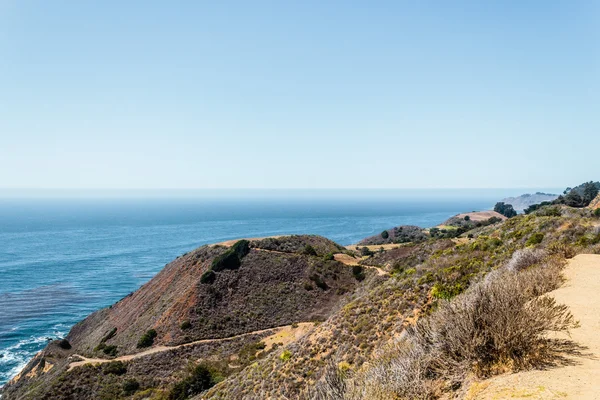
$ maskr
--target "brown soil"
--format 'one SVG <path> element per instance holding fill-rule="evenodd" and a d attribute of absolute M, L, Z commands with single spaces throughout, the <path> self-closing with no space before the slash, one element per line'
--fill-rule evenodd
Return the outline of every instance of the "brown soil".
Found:
<path fill-rule="evenodd" d="M 485 221 L 493 217 L 496 217 L 504 220 L 508 219 L 505 216 L 497 212 L 493 211 L 477 211 L 479 212 L 474 212 L 459 214 L 455 217 L 458 218 L 464 218 L 465 216 L 469 216 L 472 221 L 476 222 L 481 221 Z"/>

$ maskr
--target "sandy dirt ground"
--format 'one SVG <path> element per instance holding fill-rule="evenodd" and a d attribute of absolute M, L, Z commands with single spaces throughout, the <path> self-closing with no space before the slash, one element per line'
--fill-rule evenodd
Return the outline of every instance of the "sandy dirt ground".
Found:
<path fill-rule="evenodd" d="M 382 247 L 384 250 L 388 250 L 397 248 L 403 245 L 404 244 L 400 244 L 394 243 L 396 244 L 390 244 L 368 245 L 363 245 L 355 244 L 347 246 L 346 247 L 345 245 L 346 249 L 353 251 L 357 251 L 356 248 L 362 249 L 363 247 L 367 247 L 369 250 L 374 251 L 379 251 Z"/>
<path fill-rule="evenodd" d="M 460 214 L 455 217 L 462 218 L 466 217 L 464 216 L 469 216 L 472 221 L 482 221 L 487 220 L 492 217 L 496 217 L 504 220 L 508 219 L 505 216 L 497 212 L 493 211 L 480 211 L 476 212 L 473 212 Z"/>
<path fill-rule="evenodd" d="M 569 261 L 565 269 L 566 282 L 563 286 L 550 294 L 559 302 L 568 305 L 571 311 L 580 324 L 578 328 L 571 330 L 570 339 L 585 348 L 581 350 L 582 356 L 567 355 L 571 365 L 555 367 L 545 370 L 536 370 L 504 375 L 473 384 L 466 398 L 473 399 L 600 399 L 600 255 L 579 255 Z"/>
<path fill-rule="evenodd" d="M 230 247 L 234 245 L 237 242 L 241 240 L 256 241 L 269 238 L 279 238 L 283 236 L 269 236 L 267 237 L 262 237 L 246 238 L 242 238 L 234 239 L 218 243 L 212 244 L 209 246 L 221 246 Z"/>

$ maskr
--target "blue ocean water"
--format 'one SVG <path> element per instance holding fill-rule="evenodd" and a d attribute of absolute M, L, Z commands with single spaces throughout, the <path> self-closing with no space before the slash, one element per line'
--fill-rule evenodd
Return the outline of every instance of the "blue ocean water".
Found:
<path fill-rule="evenodd" d="M 396 225 L 412 224 L 427 227 L 435 225 L 460 212 L 489 209 L 502 197 L 523 193 L 522 190 L 373 191 L 357 191 L 221 192 L 171 198 L 158 196 L 51 198 L 0 198 L 0 386 L 19 372 L 26 362 L 51 339 L 65 336 L 72 325 L 93 311 L 111 304 L 135 290 L 176 257 L 201 245 L 237 238 L 289 234 L 319 234 L 346 246 Z"/>

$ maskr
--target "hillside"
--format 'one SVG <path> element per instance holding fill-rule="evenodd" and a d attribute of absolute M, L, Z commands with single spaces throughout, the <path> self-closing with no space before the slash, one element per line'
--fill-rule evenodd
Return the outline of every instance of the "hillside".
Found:
<path fill-rule="evenodd" d="M 218 346 L 228 346 L 227 356 L 234 354 L 251 339 L 268 336 L 265 330 L 301 322 L 325 320 L 335 308 L 336 304 L 359 284 L 355 270 L 327 255 L 339 251 L 340 247 L 326 239 L 314 236 L 292 236 L 274 239 L 265 239 L 249 242 L 241 241 L 230 247 L 224 245 L 204 246 L 181 257 L 169 264 L 157 275 L 140 289 L 108 308 L 97 311 L 73 327 L 66 339 L 72 348 L 62 350 L 57 343 L 50 344 L 43 354 L 26 367 L 26 371 L 39 369 L 39 363 L 43 364 L 41 371 L 51 372 L 44 381 L 50 380 L 68 367 L 68 357 L 76 354 L 95 359 L 108 359 L 141 352 L 148 348 L 171 346 L 210 339 L 240 337 L 234 343 L 220 342 Z M 225 260 L 238 243 L 247 244 L 246 250 L 232 258 L 238 261 L 220 268 L 215 267 L 215 260 Z M 27 372 L 17 383 L 8 387 L 6 398 L 21 398 L 21 394 L 12 396 L 12 391 L 27 383 Z M 213 354 L 206 341 L 185 349 L 185 353 L 197 352 L 196 347 Z M 43 391 L 23 397 L 27 398 L 62 397 Z M 160 359 L 165 355 L 157 353 L 148 357 Z M 180 362 L 179 369 L 185 369 L 187 362 Z M 256 335 L 240 336 L 254 331 Z M 147 361 L 142 357 L 137 363 Z M 69 374 L 78 373 L 77 368 Z"/>
<path fill-rule="evenodd" d="M 568 310 L 543 300 L 543 294 L 559 287 L 564 260 L 583 253 L 600 253 L 600 220 L 591 209 L 551 205 L 508 219 L 481 213 L 462 214 L 448 220 L 444 231 L 420 230 L 412 240 L 368 252 L 350 250 L 318 236 L 295 236 L 234 241 L 202 247 L 176 259 L 139 290 L 110 307 L 94 313 L 71 329 L 66 342 L 52 341 L 3 392 L 3 399 L 276 399 L 368 399 L 465 397 L 472 382 L 479 384 L 498 374 L 536 369 L 562 359 L 565 349 L 546 339 L 552 330 L 570 329 L 574 326 Z M 507 329 L 515 329 L 517 339 L 496 349 Z M 481 344 L 484 351 L 473 345 L 473 338 L 495 338 Z M 522 329 L 508 323 L 498 325 L 493 321 L 525 321 Z M 476 319 L 469 316 L 474 312 L 482 313 Z M 468 325 L 473 320 L 489 322 Z M 532 328 L 527 321 L 540 323 Z M 449 318 L 455 312 L 463 316 Z"/>
<path fill-rule="evenodd" d="M 552 201 L 558 198 L 559 194 L 554 194 L 539 192 L 531 194 L 525 194 L 518 196 L 514 197 L 510 197 L 502 199 L 501 201 L 507 204 L 511 204 L 516 211 L 521 212 L 531 205 L 538 204 L 543 202 Z"/>

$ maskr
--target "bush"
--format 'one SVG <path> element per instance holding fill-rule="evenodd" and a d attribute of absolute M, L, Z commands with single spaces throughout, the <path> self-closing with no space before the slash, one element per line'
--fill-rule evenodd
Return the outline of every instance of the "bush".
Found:
<path fill-rule="evenodd" d="M 115 336 L 117 331 L 117 329 L 116 327 L 112 329 L 101 339 L 101 343 L 103 343 L 109 340 Z"/>
<path fill-rule="evenodd" d="M 470 221 L 470 216 L 468 215 L 467 214 L 464 218 L 465 221 Z"/>
<path fill-rule="evenodd" d="M 362 257 L 363 256 L 372 256 L 374 253 L 367 247 L 363 247 L 360 249 Z"/>
<path fill-rule="evenodd" d="M 210 388 L 220 381 L 221 377 L 204 365 L 197 365 L 192 371 L 190 375 L 182 381 L 174 385 L 169 394 L 169 400 L 185 400 Z"/>
<path fill-rule="evenodd" d="M 127 369 L 124 363 L 120 361 L 111 361 L 113 362 L 106 363 L 104 366 L 103 370 L 104 374 L 121 375 L 125 374 L 127 371 Z"/>
<path fill-rule="evenodd" d="M 117 355 L 118 351 L 118 349 L 116 345 L 106 345 L 102 347 L 102 352 L 103 350 L 104 354 L 114 357 Z"/>
<path fill-rule="evenodd" d="M 61 339 L 63 340 L 59 340 L 58 345 L 61 348 L 67 350 L 71 349 L 72 347 L 70 343 L 67 339 Z"/>
<path fill-rule="evenodd" d="M 309 277 L 316 285 L 318 287 L 323 290 L 327 290 L 329 288 L 327 284 L 322 278 L 321 276 L 317 274 L 314 274 Z"/>
<path fill-rule="evenodd" d="M 250 243 L 246 240 L 240 240 L 233 245 L 229 250 L 213 259 L 211 266 L 211 270 L 218 272 L 227 269 L 236 269 L 240 267 L 241 261 L 250 251 Z M 206 283 L 211 283 L 214 281 L 214 277 L 211 278 L 209 274 L 206 278 Z M 208 274 L 208 272 L 204 274 Z"/>
<path fill-rule="evenodd" d="M 244 258 L 250 251 L 250 242 L 247 240 L 241 240 L 237 242 L 232 246 L 231 250 L 236 253 L 240 260 Z"/>
<path fill-rule="evenodd" d="M 593 213 L 594 216 L 596 217 L 600 217 L 600 208 L 596 208 Z"/>
<path fill-rule="evenodd" d="M 289 361 L 292 357 L 292 353 L 288 350 L 284 350 L 281 354 L 279 358 L 283 361 L 285 362 Z"/>
<path fill-rule="evenodd" d="M 540 232 L 536 232 L 530 236 L 526 243 L 526 246 L 533 246 L 538 244 L 541 243 L 544 237 L 544 234 Z"/>
<path fill-rule="evenodd" d="M 515 251 L 505 267 L 512 272 L 517 272 L 528 268 L 540 263 L 544 260 L 547 255 L 545 251 L 537 249 L 525 248 L 527 249 L 520 249 Z"/>
<path fill-rule="evenodd" d="M 122 384 L 123 391 L 127 396 L 131 395 L 137 391 L 139 389 L 140 385 L 138 381 L 134 379 L 128 379 Z"/>
<path fill-rule="evenodd" d="M 388 239 L 389 238 L 389 234 L 387 230 L 385 230 L 381 233 L 381 237 L 384 239 Z"/>
<path fill-rule="evenodd" d="M 216 275 L 213 270 L 208 270 L 201 275 L 200 282 L 203 284 L 211 284 L 215 281 L 216 277 Z"/>
<path fill-rule="evenodd" d="M 334 254 L 332 253 L 328 253 L 324 255 L 323 258 L 324 261 L 329 261 L 334 260 Z"/>
<path fill-rule="evenodd" d="M 148 347 L 152 346 L 157 335 L 157 333 L 154 329 L 150 329 L 140 338 L 137 344 L 137 347 L 140 348 Z"/>
<path fill-rule="evenodd" d="M 227 269 L 235 269 L 239 268 L 241 264 L 240 259 L 237 253 L 231 248 L 224 253 L 217 257 L 212 261 L 211 268 L 213 271 L 218 272 Z"/>
<path fill-rule="evenodd" d="M 303 254 L 313 256 L 317 256 L 317 253 L 313 246 L 312 246 L 309 244 L 307 244 L 304 248 L 302 252 Z"/>
<path fill-rule="evenodd" d="M 560 263 L 549 263 L 515 273 L 505 268 L 492 272 L 484 279 L 450 301 L 442 302 L 437 310 L 427 318 L 420 319 L 417 324 L 406 328 L 406 334 L 393 345 L 381 353 L 374 365 L 341 384 L 333 379 L 326 387 L 342 387 L 346 398 L 434 398 L 445 385 L 458 386 L 471 374 L 482 378 L 498 373 L 548 365 L 567 344 L 563 339 L 550 339 L 549 332 L 563 332 L 576 327 L 576 322 L 566 306 L 557 304 L 553 298 L 543 294 L 555 289 L 561 285 Z"/>
<path fill-rule="evenodd" d="M 364 269 L 362 266 L 358 265 L 354 265 L 353 267 L 352 265 L 352 272 L 354 277 L 359 281 L 361 281 L 365 279 Z"/>
<path fill-rule="evenodd" d="M 517 212 L 516 212 L 511 204 L 506 204 L 503 202 L 497 202 L 493 210 L 503 215 L 508 218 L 511 218 L 517 215 Z"/>
<path fill-rule="evenodd" d="M 184 330 L 190 329 L 192 326 L 190 321 L 188 320 L 186 320 L 182 322 L 180 326 L 181 329 Z"/>

